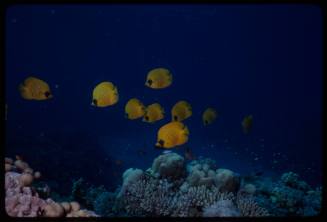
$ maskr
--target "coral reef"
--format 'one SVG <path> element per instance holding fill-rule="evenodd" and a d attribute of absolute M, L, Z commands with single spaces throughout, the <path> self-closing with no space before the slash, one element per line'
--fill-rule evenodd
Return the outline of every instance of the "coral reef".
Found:
<path fill-rule="evenodd" d="M 220 200 L 215 203 L 205 208 L 204 207 L 203 216 L 206 217 L 236 217 L 241 215 L 239 210 L 236 207 L 232 201 L 233 200 Z"/>
<path fill-rule="evenodd" d="M 115 216 L 115 209 L 112 207 L 115 205 L 116 197 L 117 194 L 110 192 L 104 192 L 97 196 L 97 197 L 94 202 L 94 209 L 97 214 L 101 215 L 106 217 Z"/>
<path fill-rule="evenodd" d="M 230 170 L 221 168 L 222 169 L 216 169 L 216 164 L 213 160 L 206 158 L 207 159 L 193 160 L 187 167 L 187 171 L 189 174 L 185 181 L 189 184 L 184 184 L 185 187 L 192 186 L 199 186 L 203 185 L 209 187 L 214 186 L 218 187 L 221 192 L 236 192 L 240 185 L 240 179 L 239 175 L 235 173 Z"/>
<path fill-rule="evenodd" d="M 299 175 L 293 172 L 287 172 L 282 175 L 278 181 L 274 182 L 272 180 L 262 179 L 257 179 L 252 181 L 256 187 L 256 195 L 255 199 L 259 205 L 269 210 L 269 214 L 277 216 L 311 216 L 316 215 L 320 213 L 322 201 L 322 197 L 321 188 L 312 189 L 305 181 L 300 180 Z"/>
<path fill-rule="evenodd" d="M 127 187 L 135 181 L 136 181 L 143 176 L 143 171 L 144 170 L 131 168 L 127 170 L 123 173 L 122 179 L 123 177 L 123 184 L 121 189 L 118 195 L 118 197 L 122 196 L 125 192 Z"/>
<path fill-rule="evenodd" d="M 5 208 L 8 215 L 12 217 L 65 217 L 63 216 L 72 217 L 94 217 L 98 216 L 94 212 L 83 209 L 82 210 L 77 202 L 65 203 L 58 203 L 49 198 L 45 199 L 40 198 L 36 188 L 33 185 L 33 181 L 40 178 L 41 173 L 35 174 L 32 168 L 30 168 L 28 164 L 20 159 L 14 161 L 10 158 L 6 158 L 5 161 L 6 166 L 5 181 Z"/>
<path fill-rule="evenodd" d="M 235 195 L 232 193 L 222 192 L 216 187 L 209 188 L 203 185 L 191 187 L 186 190 L 180 189 L 166 179 L 156 179 L 145 175 L 142 178 L 130 185 L 127 189 L 123 198 L 124 200 L 125 209 L 129 215 L 136 216 L 175 216 L 179 217 L 200 216 L 266 216 L 268 215 L 267 211 L 256 205 L 253 199 L 240 200 L 236 202 Z M 222 211 L 227 210 L 226 213 Z"/>
<path fill-rule="evenodd" d="M 274 216 L 311 216 L 316 215 L 321 211 L 322 193 L 321 187 L 313 189 L 294 172 L 284 173 L 276 182 L 269 177 L 253 176 L 241 176 L 228 169 L 218 168 L 214 160 L 201 158 L 193 161 L 186 165 L 183 157 L 175 153 L 166 153 L 155 158 L 151 167 L 145 171 L 135 168 L 129 168 L 122 174 L 122 185 L 113 192 L 109 192 L 104 186 L 95 186 L 87 182 L 82 178 L 73 181 L 71 195 L 67 197 L 54 194 L 46 183 L 40 181 L 41 173 L 32 169 L 27 163 L 20 159 L 14 161 L 9 158 L 5 158 L 5 166 L 6 210 L 8 215 L 16 217 L 94 217 L 98 216 L 111 217 L 127 217 L 131 216 L 146 217 L 166 216 L 179 217 L 251 217 Z"/>
<path fill-rule="evenodd" d="M 247 217 L 252 217 L 269 216 L 269 212 L 264 208 L 258 205 L 254 198 L 250 197 L 247 195 L 242 195 L 242 193 L 238 193 L 236 200 L 237 205 L 239 210 L 240 210 L 242 216 Z"/>
<path fill-rule="evenodd" d="M 226 169 L 217 169 L 216 171 L 215 184 L 219 189 L 220 191 L 225 192 L 236 192 L 239 188 L 240 183 L 240 179 L 239 175 L 234 173 L 233 171 Z"/>
<path fill-rule="evenodd" d="M 239 176 L 231 171 L 226 169 L 215 169 L 214 162 L 209 159 L 201 159 L 201 161 L 193 161 L 186 167 L 183 162 L 183 158 L 174 153 L 169 153 L 160 156 L 154 160 L 150 173 L 138 174 L 138 177 L 134 177 L 127 185 L 124 179 L 121 195 L 120 197 L 123 201 L 124 208 L 129 216 L 176 216 L 180 217 L 199 216 L 214 215 L 216 214 L 223 215 L 225 214 L 220 211 L 224 208 L 229 210 L 225 215 L 242 216 L 246 213 L 243 209 L 250 209 L 244 206 L 252 206 L 250 202 L 241 201 L 237 202 L 235 196 L 239 188 L 240 180 Z M 253 210 L 245 216 L 252 216 L 257 214 L 257 216 L 263 216 L 265 211 Z M 238 209 L 238 203 L 243 204 L 241 209 Z M 126 174 L 130 171 L 129 174 L 135 171 L 128 170 Z M 170 168 L 177 167 L 175 171 Z M 258 205 L 256 209 L 262 209 Z M 189 173 L 187 176 L 185 172 Z"/>

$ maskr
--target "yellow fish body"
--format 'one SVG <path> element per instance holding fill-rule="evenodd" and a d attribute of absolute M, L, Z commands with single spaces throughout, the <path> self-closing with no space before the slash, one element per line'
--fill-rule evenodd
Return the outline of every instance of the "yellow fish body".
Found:
<path fill-rule="evenodd" d="M 167 87 L 171 85 L 172 83 L 172 76 L 171 72 L 167 69 L 163 68 L 156 68 L 152 70 L 147 74 L 145 85 L 153 89 L 162 89 Z"/>
<path fill-rule="evenodd" d="M 50 89 L 49 85 L 44 81 L 35 77 L 29 77 L 25 79 L 24 82 L 19 85 L 19 91 L 22 97 L 23 98 L 29 100 L 46 100 L 52 98 L 53 96 Z"/>
<path fill-rule="evenodd" d="M 207 125 L 212 123 L 216 120 L 217 116 L 217 111 L 215 109 L 211 108 L 207 108 L 204 112 L 202 116 L 202 120 L 204 125 Z"/>
<path fill-rule="evenodd" d="M 160 104 L 159 103 L 155 103 L 150 105 L 146 108 L 145 114 L 143 118 L 143 120 L 144 122 L 153 123 L 160 120 L 164 118 L 164 110 Z"/>
<path fill-rule="evenodd" d="M 186 125 L 185 125 L 181 122 L 170 122 L 159 129 L 157 136 L 157 142 L 155 146 L 157 148 L 166 148 L 168 149 L 177 146 L 185 144 L 188 140 L 189 135 L 189 131 Z"/>
<path fill-rule="evenodd" d="M 116 86 L 113 83 L 109 82 L 102 82 L 96 86 L 93 91 L 92 105 L 99 107 L 105 107 L 113 105 L 117 103 L 119 99 L 118 90 Z"/>
<path fill-rule="evenodd" d="M 145 113 L 145 107 L 141 101 L 136 98 L 133 98 L 129 100 L 125 106 L 125 114 L 126 118 L 133 120 L 136 119 L 143 117 Z"/>
<path fill-rule="evenodd" d="M 243 132 L 244 134 L 248 134 L 250 131 L 252 127 L 253 123 L 253 116 L 251 115 L 249 115 L 245 117 L 244 118 L 241 124 L 242 126 Z"/>
<path fill-rule="evenodd" d="M 171 111 L 172 119 L 172 121 L 182 121 L 188 118 L 192 115 L 192 108 L 190 104 L 188 102 L 184 101 L 178 101 L 173 107 Z"/>

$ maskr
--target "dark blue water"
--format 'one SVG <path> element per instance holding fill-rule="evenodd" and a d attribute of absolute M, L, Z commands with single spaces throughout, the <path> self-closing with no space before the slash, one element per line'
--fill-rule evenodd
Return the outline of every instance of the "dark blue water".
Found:
<path fill-rule="evenodd" d="M 193 108 L 193 116 L 185 121 L 190 130 L 190 138 L 187 145 L 196 156 L 210 157 L 216 160 L 218 166 L 244 174 L 259 170 L 268 175 L 279 175 L 283 172 L 294 171 L 313 185 L 321 183 L 322 73 L 322 16 L 319 8 L 311 5 L 283 5 L 119 5 L 51 6 L 15 6 L 8 9 L 6 17 L 6 101 L 8 108 L 6 155 L 20 154 L 51 179 L 61 183 L 83 176 L 96 183 L 109 185 L 120 183 L 121 173 L 129 167 L 150 168 L 153 158 L 163 152 L 153 149 L 158 129 L 171 119 L 170 110 L 176 102 L 183 99 L 189 101 Z M 165 119 L 153 124 L 147 124 L 140 120 L 132 121 L 124 118 L 124 106 L 131 97 L 137 97 L 147 105 L 158 102 L 166 109 Z M 45 101 L 28 101 L 21 98 L 17 86 L 30 74 L 48 82 L 54 95 L 53 99 Z M 120 98 L 116 105 L 105 108 L 98 108 L 91 106 L 93 87 L 103 81 L 111 81 L 117 86 Z M 166 89 L 154 90 L 144 86 L 147 72 L 156 67 L 167 67 L 173 74 L 173 84 Z M 215 107 L 220 115 L 215 123 L 206 127 L 202 126 L 201 114 L 209 106 Z M 243 135 L 241 127 L 241 120 L 248 114 L 253 114 L 253 129 L 249 135 Z M 173 150 L 183 155 L 185 146 Z M 123 164 L 116 164 L 115 160 L 121 160 Z M 139 154 L 140 148 L 146 154 Z"/>

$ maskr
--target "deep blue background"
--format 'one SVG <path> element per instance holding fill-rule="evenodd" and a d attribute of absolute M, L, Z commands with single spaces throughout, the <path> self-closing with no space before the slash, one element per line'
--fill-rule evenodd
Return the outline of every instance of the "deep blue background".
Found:
<path fill-rule="evenodd" d="M 8 105 L 7 136 L 6 154 L 11 155 L 20 153 L 51 177 L 51 172 L 63 170 L 57 167 L 65 161 L 70 161 L 72 165 L 80 168 L 70 177 L 77 177 L 102 171 L 93 165 L 109 157 L 110 167 L 96 182 L 107 184 L 113 180 L 110 175 L 115 171 L 119 172 L 118 179 L 125 168 L 134 167 L 145 169 L 151 166 L 152 159 L 161 152 L 153 149 L 157 130 L 170 120 L 170 108 L 181 99 L 189 101 L 193 108 L 193 116 L 185 122 L 190 130 L 189 146 L 195 155 L 215 158 L 219 167 L 228 168 L 240 173 L 249 173 L 254 170 L 264 170 L 265 174 L 276 175 L 292 169 L 313 184 L 321 183 L 322 73 L 322 19 L 320 7 L 308 5 L 107 5 L 95 5 L 75 6 L 71 5 L 23 6 L 18 5 L 7 9 L 6 24 L 6 101 Z M 131 121 L 124 118 L 124 106 L 131 97 L 137 97 L 148 105 L 155 102 L 162 104 L 166 111 L 166 118 L 154 124 L 145 124 L 141 120 Z M 53 99 L 46 101 L 28 101 L 21 98 L 18 91 L 18 85 L 31 74 L 48 82 L 54 95 Z M 90 106 L 93 87 L 102 81 L 111 81 L 118 87 L 120 98 L 118 104 L 103 109 Z M 153 90 L 144 86 L 147 71 L 157 67 L 167 67 L 173 74 L 173 84 L 167 89 Z M 218 109 L 219 117 L 212 126 L 202 127 L 201 114 L 209 105 Z M 250 135 L 242 135 L 241 122 L 244 116 L 250 114 L 254 116 L 254 126 Z M 36 142 L 45 140 L 52 144 L 52 152 L 47 156 L 47 147 Z M 92 167 L 78 166 L 80 158 L 88 159 Z M 77 158 L 64 159 L 63 153 L 69 152 Z M 91 140 L 88 150 L 83 134 Z M 147 155 L 139 155 L 137 149 L 144 149 Z M 123 164 L 115 167 L 115 160 L 122 160 Z M 183 154 L 184 147 L 173 150 Z M 73 179 L 62 177 L 57 181 Z M 44 152 L 40 161 L 39 151 Z M 72 138 L 67 146 L 67 139 Z"/>

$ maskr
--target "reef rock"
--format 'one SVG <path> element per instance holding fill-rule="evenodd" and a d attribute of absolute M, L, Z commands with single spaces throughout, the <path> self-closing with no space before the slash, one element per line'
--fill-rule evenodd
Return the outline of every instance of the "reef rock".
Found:
<path fill-rule="evenodd" d="M 240 179 L 239 175 L 230 170 L 226 169 L 218 169 L 217 171 L 216 169 L 215 184 L 219 189 L 222 192 L 237 192 L 240 186 Z"/>
<path fill-rule="evenodd" d="M 175 180 L 185 176 L 186 171 L 184 159 L 183 157 L 175 153 L 167 153 L 165 154 L 160 155 L 155 159 L 154 159 L 151 170 L 153 174 L 157 177 L 162 178 L 171 179 Z"/>

